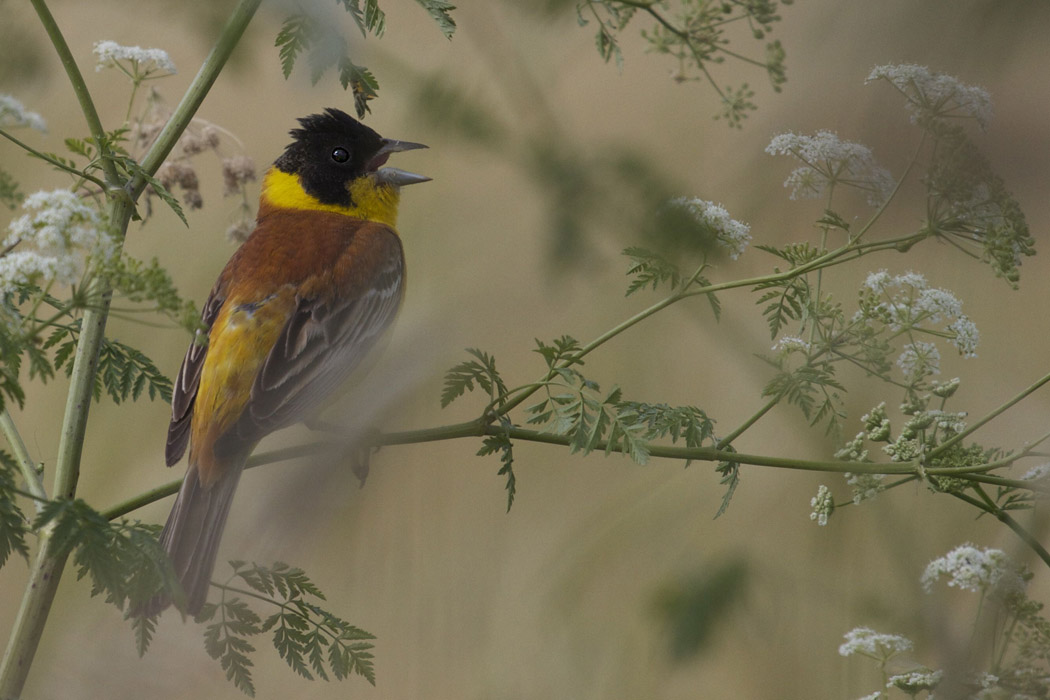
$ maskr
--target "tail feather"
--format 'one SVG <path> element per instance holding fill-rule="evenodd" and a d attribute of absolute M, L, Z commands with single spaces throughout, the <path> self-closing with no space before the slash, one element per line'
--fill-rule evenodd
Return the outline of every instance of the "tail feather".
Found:
<path fill-rule="evenodd" d="M 196 467 L 188 470 L 171 512 L 160 536 L 160 542 L 172 561 L 173 567 L 186 595 L 185 613 L 192 616 L 198 613 L 206 600 L 222 534 L 243 466 L 243 462 L 235 465 L 226 465 L 219 479 L 214 483 L 207 485 L 201 484 Z M 151 600 L 145 611 L 148 616 L 159 613 L 172 603 L 171 596 L 159 595 Z"/>

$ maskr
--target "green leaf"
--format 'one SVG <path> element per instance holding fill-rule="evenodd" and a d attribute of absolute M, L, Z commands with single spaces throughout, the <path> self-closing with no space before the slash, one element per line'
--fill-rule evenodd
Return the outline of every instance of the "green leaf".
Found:
<path fill-rule="evenodd" d="M 306 679 L 345 679 L 355 672 L 374 684 L 375 678 L 371 650 L 373 636 L 316 605 L 312 600 L 324 600 L 325 596 L 302 570 L 278 561 L 269 567 L 231 560 L 234 575 L 259 594 L 252 601 L 265 601 L 278 609 L 264 620 L 238 598 L 227 598 L 232 589 L 222 586 L 223 596 L 219 604 L 205 606 L 198 617 L 200 621 L 214 621 L 206 630 L 206 646 L 210 655 L 221 662 L 229 678 L 244 692 L 250 695 L 254 692 L 249 655 L 256 650 L 247 638 L 272 631 L 271 640 L 276 651 L 297 674 Z"/>
<path fill-rule="evenodd" d="M 9 209 L 14 210 L 20 205 L 24 198 L 24 196 L 19 189 L 18 182 L 4 169 L 0 167 L 0 203 Z"/>
<path fill-rule="evenodd" d="M 296 14 L 285 19 L 275 40 L 275 46 L 279 48 L 279 56 L 284 77 L 288 79 L 300 54 L 311 45 L 312 38 L 317 33 L 312 20 L 307 14 Z"/>
<path fill-rule="evenodd" d="M 721 503 L 714 517 L 718 518 L 726 512 L 740 480 L 740 464 L 736 462 L 720 462 L 716 470 L 722 477 L 719 483 L 726 487 Z M 734 451 L 731 446 L 727 446 L 722 449 Z"/>
<path fill-rule="evenodd" d="M 159 398 L 166 403 L 170 403 L 172 392 L 172 382 L 154 364 L 147 356 L 140 351 L 119 341 L 106 338 L 102 343 L 99 356 L 97 378 L 111 399 L 118 404 L 129 398 L 138 399 L 144 386 L 148 388 L 148 394 L 151 400 Z M 56 353 L 56 366 L 60 366 L 66 362 L 69 350 L 63 356 L 62 363 L 58 361 L 59 354 L 63 353 L 64 347 Z M 100 393 L 96 391 L 96 400 L 100 400 Z"/>
<path fill-rule="evenodd" d="M 513 445 L 507 433 L 485 437 L 482 446 L 477 453 L 478 456 L 485 456 L 500 451 L 501 467 L 497 474 L 506 478 L 505 487 L 507 494 L 507 512 L 511 510 L 516 493 L 516 479 L 513 469 L 514 458 L 513 453 Z M 501 425 L 505 428 L 510 428 L 510 421 L 504 415 L 501 419 Z"/>
<path fill-rule="evenodd" d="M 24 538 L 27 531 L 27 520 L 15 501 L 17 478 L 17 466 L 13 457 L 0 450 L 0 569 L 5 564 L 11 553 L 18 553 L 28 562 L 29 551 Z"/>
<path fill-rule="evenodd" d="M 478 359 L 464 361 L 452 367 L 445 375 L 444 387 L 441 396 L 441 407 L 444 408 L 468 391 L 473 391 L 476 385 L 489 394 L 491 400 L 498 405 L 505 403 L 508 390 L 495 365 L 495 358 L 476 348 L 467 348 L 466 352 Z"/>
<path fill-rule="evenodd" d="M 632 261 L 627 273 L 634 278 L 629 285 L 626 293 L 627 297 L 639 290 L 643 290 L 648 287 L 655 291 L 660 284 L 668 284 L 672 291 L 678 288 L 683 282 L 683 278 L 678 267 L 658 254 L 641 247 L 628 247 L 622 253 Z"/>
<path fill-rule="evenodd" d="M 119 160 L 131 176 L 140 176 L 149 184 L 152 189 L 161 199 L 177 216 L 185 226 L 189 227 L 189 224 L 181 205 L 171 192 L 165 188 L 157 178 L 147 172 L 135 161 L 129 157 L 119 159 Z"/>
<path fill-rule="evenodd" d="M 344 89 L 350 88 L 354 98 L 356 115 L 362 119 L 370 109 L 369 102 L 376 97 L 379 86 L 377 79 L 367 68 L 355 64 L 347 55 L 339 59 L 339 80 Z"/>
<path fill-rule="evenodd" d="M 437 24 L 440 30 L 446 37 L 450 39 L 455 31 L 456 25 L 450 14 L 452 10 L 456 9 L 454 5 L 444 0 L 416 0 L 428 13 Z"/>
<path fill-rule="evenodd" d="M 244 602 L 237 599 L 228 600 L 224 599 L 220 604 L 207 611 L 208 617 L 217 616 L 218 620 L 206 627 L 204 638 L 206 652 L 214 659 L 218 660 L 226 675 L 227 679 L 232 681 L 236 687 L 250 697 L 254 697 L 255 691 L 251 670 L 253 664 L 247 655 L 255 651 L 255 647 L 244 638 L 260 633 L 260 619 Z"/>

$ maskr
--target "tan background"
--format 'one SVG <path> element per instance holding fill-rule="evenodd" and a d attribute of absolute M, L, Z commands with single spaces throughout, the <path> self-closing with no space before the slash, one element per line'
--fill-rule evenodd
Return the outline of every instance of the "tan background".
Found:
<path fill-rule="evenodd" d="M 508 515 L 496 457 L 476 458 L 477 440 L 382 449 L 363 491 L 344 465 L 299 463 L 257 470 L 243 480 L 223 544 L 223 555 L 267 563 L 279 558 L 306 569 L 344 617 L 377 635 L 377 688 L 357 679 L 339 684 L 303 682 L 268 649 L 256 655 L 258 697 L 452 698 L 850 698 L 874 691 L 879 680 L 868 664 L 836 654 L 843 633 L 860 624 L 913 637 L 920 661 L 937 666 L 942 632 L 967 634 L 972 596 L 922 594 L 917 582 L 925 563 L 963 541 L 1013 548 L 1011 535 L 946 498 L 909 486 L 860 508 L 842 509 L 825 529 L 809 522 L 809 500 L 820 482 L 847 496 L 841 478 L 749 467 L 727 515 L 711 520 L 723 495 L 710 465 L 654 461 L 643 469 L 620 457 L 572 457 L 553 447 L 517 445 L 518 500 Z M 720 83 L 749 81 L 761 108 L 738 132 L 710 119 L 718 105 L 706 85 L 670 81 L 671 59 L 649 54 L 629 30 L 624 73 L 602 63 L 593 46 L 593 27 L 578 29 L 571 8 L 552 16 L 511 3 L 468 3 L 454 14 L 460 29 L 448 43 L 413 3 L 386 2 L 388 36 L 362 46 L 360 57 L 382 81 L 369 123 L 385 135 L 428 143 L 432 150 L 404 155 L 395 165 L 431 175 L 435 182 L 406 190 L 401 220 L 410 274 L 408 300 L 387 352 L 349 402 L 357 421 L 390 429 L 432 426 L 471 417 L 482 401 L 470 396 L 445 412 L 438 405 L 442 372 L 474 345 L 494 353 L 510 385 L 535 380 L 542 367 L 532 342 L 568 333 L 588 341 L 655 298 L 624 298 L 622 246 L 639 241 L 609 225 L 606 210 L 579 253 L 552 267 L 545 193 L 524 166 L 528 133 L 555 133 L 585 158 L 624 146 L 649 157 L 683 193 L 723 202 L 765 244 L 816 237 L 817 202 L 790 203 L 780 183 L 793 166 L 761 152 L 774 133 L 828 128 L 872 146 L 883 164 L 899 174 L 916 136 L 890 88 L 862 84 L 873 64 L 915 61 L 989 88 L 997 116 L 979 141 L 1024 207 L 1039 246 L 1046 246 L 1049 149 L 1046 39 L 1050 16 L 1041 2 L 883 0 L 878 3 L 814 1 L 787 6 L 775 31 L 788 51 L 788 84 L 775 96 L 760 73 L 728 65 L 715 74 Z M 724 294 L 725 315 L 716 325 L 702 301 L 676 308 L 616 340 L 587 363 L 588 375 L 637 399 L 702 406 L 726 432 L 757 409 L 768 368 L 753 356 L 768 349 L 768 334 L 748 292 Z M 136 656 L 130 631 L 116 610 L 88 597 L 89 586 L 67 573 L 28 686 L 26 698 L 241 698 L 202 649 L 201 630 L 167 614 L 145 659 Z M 955 290 L 982 333 L 977 360 L 946 360 L 945 376 L 964 373 L 958 404 L 979 416 L 1047 372 L 1047 253 L 1025 262 L 1019 293 L 946 247 L 930 242 L 906 258 L 890 254 L 838 272 L 829 281 L 847 304 L 866 271 L 922 269 L 933 284 Z M 181 71 L 157 86 L 172 104 L 192 78 L 229 3 L 56 2 L 53 7 L 109 126 L 120 122 L 127 91 L 116 72 L 92 72 L 91 44 L 100 39 L 167 49 Z M 313 89 L 299 76 L 284 82 L 272 44 L 280 18 L 273 8 L 262 11 L 199 115 L 234 131 L 260 167 L 277 157 L 297 116 L 351 102 L 330 77 Z M 167 406 L 149 402 L 115 407 L 105 401 L 92 414 L 81 485 L 82 496 L 101 509 L 178 475 L 161 465 Z M 165 211 L 129 236 L 129 250 L 141 257 L 159 256 L 186 295 L 201 301 L 232 249 L 223 237 L 234 203 L 221 200 L 217 165 L 203 158 L 205 210 L 190 213 L 189 230 Z M 0 86 L 49 119 L 50 134 L 29 137 L 46 150 L 61 150 L 61 136 L 83 133 L 71 93 L 27 4 L 2 3 Z M 731 561 L 743 561 L 749 573 L 746 591 L 705 654 L 673 664 L 657 603 L 660 592 Z M 836 448 L 787 407 L 777 410 L 737 444 L 742 451 L 825 459 Z M 422 87 L 448 81 L 507 125 L 507 150 L 486 149 L 452 132 L 450 104 L 419 101 Z M 34 387 L 19 423 L 35 459 L 53 463 L 64 382 Z M 113 321 L 109 332 L 147 352 L 164 371 L 174 375 L 187 341 L 184 332 Z M 1046 431 L 1046 393 L 1031 398 L 980 435 L 985 444 L 1017 445 Z M 0 156 L 28 193 L 65 182 L 2 144 Z M 24 582 L 25 565 L 14 559 L 0 573 L 0 632 L 9 629 Z M 719 280 L 769 271 L 771 259 L 755 250 L 713 272 Z M 857 381 L 848 401 L 853 421 L 888 393 Z M 902 208 L 875 236 L 917 223 L 922 210 Z M 260 449 L 303 442 L 311 436 L 297 428 L 273 437 Z M 134 514 L 147 521 L 164 521 L 169 499 Z"/>

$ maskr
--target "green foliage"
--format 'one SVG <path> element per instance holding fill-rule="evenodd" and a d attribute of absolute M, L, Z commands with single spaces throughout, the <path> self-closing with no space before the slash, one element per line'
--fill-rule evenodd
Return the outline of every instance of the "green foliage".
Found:
<path fill-rule="evenodd" d="M 754 93 L 745 83 L 736 88 L 731 86 L 719 87 L 709 71 L 711 67 L 730 58 L 764 67 L 773 90 L 779 92 L 786 81 L 785 51 L 779 40 L 765 43 L 762 58 L 746 58 L 740 51 L 727 49 L 730 42 L 727 32 L 738 23 L 746 24 L 755 40 L 762 41 L 780 19 L 778 12 L 780 4 L 788 5 L 789 1 L 758 0 L 747 2 L 711 2 L 707 0 L 653 0 L 649 2 L 637 2 L 633 0 L 576 0 L 577 22 L 584 27 L 594 22 L 597 27 L 595 41 L 598 52 L 606 62 L 614 60 L 618 68 L 622 70 L 623 58 L 619 38 L 631 21 L 642 14 L 655 21 L 651 29 L 642 31 L 642 37 L 648 42 L 650 51 L 668 55 L 675 59 L 678 66 L 673 78 L 678 82 L 704 80 L 717 92 L 722 102 L 722 112 L 717 118 L 725 118 L 730 126 L 740 128 L 743 120 L 757 107 L 752 100 Z"/>
<path fill-rule="evenodd" d="M 297 674 L 309 680 L 343 680 L 355 673 L 375 685 L 372 635 L 324 610 L 312 601 L 325 601 L 325 596 L 303 571 L 279 562 L 270 567 L 231 560 L 234 571 L 227 584 L 220 586 L 223 593 L 219 604 L 206 604 L 196 619 L 208 623 L 205 634 L 205 647 L 208 654 L 218 661 L 236 687 L 249 696 L 254 696 L 255 688 L 251 672 L 253 663 L 249 655 L 257 650 L 248 638 L 269 632 L 275 650 Z M 260 600 L 278 609 L 264 619 L 234 593 L 241 593 L 249 600 Z M 238 580 L 249 587 L 250 591 L 240 591 L 229 584 Z"/>
<path fill-rule="evenodd" d="M 153 304 L 141 310 L 159 312 L 192 333 L 200 328 L 200 312 L 193 302 L 182 298 L 165 268 L 154 257 L 148 264 L 124 254 L 107 262 L 102 270 L 113 289 L 114 293 L 135 304 Z"/>
<path fill-rule="evenodd" d="M 362 0 L 337 0 L 351 16 L 364 37 L 370 32 L 377 37 L 381 37 L 385 30 L 385 13 L 378 7 L 378 0 L 363 0 L 364 4 L 362 8 Z"/>
<path fill-rule="evenodd" d="M 172 383 L 144 353 L 122 342 L 106 338 L 102 342 L 95 379 L 94 396 L 96 401 L 102 400 L 103 391 L 117 404 L 128 399 L 138 400 L 145 390 L 151 400 L 159 398 L 165 402 L 171 402 Z M 71 374 L 73 366 L 72 360 L 79 337 L 79 321 L 69 328 L 55 328 L 43 348 L 55 347 L 54 370 L 65 368 L 67 375 Z"/>
<path fill-rule="evenodd" d="M 124 520 L 112 523 L 81 499 L 61 499 L 45 502 L 32 525 L 37 532 L 47 527 L 58 552 L 72 553 L 78 579 L 91 578 L 91 596 L 102 595 L 106 602 L 128 611 L 133 623 L 140 652 L 144 652 L 149 643 L 153 623 L 134 619 L 134 611 L 139 610 L 160 590 L 177 596 L 178 586 L 170 561 L 157 540 L 159 526 Z"/>
<path fill-rule="evenodd" d="M 340 30 L 338 23 L 312 9 L 302 8 L 285 19 L 275 40 L 284 77 L 289 78 L 299 58 L 305 53 L 309 67 L 311 83 L 316 85 L 329 69 L 335 68 L 343 90 L 350 89 L 354 99 L 356 113 L 360 119 L 370 110 L 369 102 L 377 96 L 379 87 L 378 79 L 366 66 L 355 64 L 351 57 L 350 44 Z M 380 38 L 386 29 L 386 17 L 377 0 L 338 0 L 338 4 L 348 13 L 363 36 L 370 34 Z M 455 7 L 441 0 L 417 0 L 436 23 L 446 37 L 450 37 L 456 27 L 449 12 Z"/>
<path fill-rule="evenodd" d="M 129 156 L 117 159 L 129 176 L 141 178 L 149 184 L 152 193 L 157 194 L 160 198 L 172 211 L 186 227 L 190 226 L 182 207 L 177 198 L 155 177 L 142 168 L 136 161 Z"/>
<path fill-rule="evenodd" d="M 838 419 L 845 417 L 841 407 L 842 400 L 839 392 L 845 393 L 846 389 L 835 377 L 835 367 L 831 362 L 823 361 L 791 368 L 787 367 L 783 357 L 766 360 L 775 367 L 778 371 L 763 389 L 762 396 L 788 401 L 789 404 L 798 406 L 811 425 L 816 425 L 827 419 L 829 431 L 836 426 Z"/>
<path fill-rule="evenodd" d="M 19 188 L 18 182 L 14 179 L 12 175 L 4 169 L 0 167 L 0 204 L 12 210 L 18 207 L 24 197 Z"/>
<path fill-rule="evenodd" d="M 505 403 L 508 391 L 506 386 L 495 366 L 495 358 L 476 348 L 467 348 L 466 352 L 477 359 L 464 361 L 454 366 L 446 373 L 444 387 L 441 396 L 441 407 L 444 408 L 468 391 L 474 391 L 475 385 L 489 394 L 493 406 L 499 406 Z"/>
<path fill-rule="evenodd" d="M 1019 284 L 1021 258 L 1035 254 L 1034 243 L 1020 205 L 961 126 L 931 120 L 926 126 L 935 141 L 930 167 L 924 179 L 929 193 L 927 231 L 963 249 L 979 247 L 979 257 L 1014 288 Z"/>
<path fill-rule="evenodd" d="M 484 438 L 482 446 L 476 454 L 480 457 L 499 452 L 502 466 L 496 475 L 505 477 L 505 489 L 507 493 L 507 511 L 511 510 L 516 493 L 516 477 L 513 470 L 514 457 L 513 452 L 513 444 L 507 431 L 496 435 L 491 435 Z M 510 429 L 510 421 L 502 415 L 500 422 L 505 431 Z"/>
<path fill-rule="evenodd" d="M 27 560 L 29 552 L 25 540 L 27 529 L 27 519 L 16 503 L 17 466 L 12 456 L 0 450 L 0 569 L 4 566 L 10 554 L 17 553 Z"/>
<path fill-rule="evenodd" d="M 539 425 L 542 432 L 568 436 L 570 452 L 588 454 L 596 449 L 603 449 L 607 455 L 614 451 L 626 452 L 637 464 L 645 464 L 649 457 L 648 443 L 644 438 L 644 426 L 633 404 L 624 406 L 621 388 L 614 386 L 608 393 L 602 393 L 597 383 L 587 379 L 576 369 L 560 366 L 553 368 L 553 377 L 544 384 L 546 398 L 526 409 L 528 424 Z"/>
<path fill-rule="evenodd" d="M 622 402 L 619 408 L 624 420 L 633 424 L 644 427 L 645 439 L 649 442 L 669 437 L 673 445 L 681 439 L 686 447 L 695 448 L 714 442 L 714 423 L 703 410 L 694 406 L 673 407 L 666 404 L 650 404 L 638 402 Z M 686 460 L 687 467 L 692 460 Z"/>
<path fill-rule="evenodd" d="M 451 16 L 451 11 L 456 9 L 454 5 L 444 0 L 416 0 L 431 17 L 446 38 L 451 39 L 456 28 L 456 24 Z"/>
<path fill-rule="evenodd" d="M 219 660 L 228 680 L 232 681 L 236 687 L 250 697 L 255 697 L 255 688 L 251 675 L 252 660 L 247 656 L 255 651 L 255 647 L 246 638 L 260 633 L 261 618 L 240 599 L 225 600 L 225 595 L 221 603 L 205 605 L 197 617 L 198 621 L 206 622 L 217 616 L 217 621 L 207 626 L 204 637 L 206 652 L 214 659 Z"/>
<path fill-rule="evenodd" d="M 667 284 L 672 291 L 678 290 L 683 281 L 683 277 L 677 265 L 668 261 L 663 257 L 647 249 L 640 247 L 628 247 L 622 253 L 631 259 L 631 264 L 626 273 L 633 278 L 626 291 L 626 297 L 648 287 L 655 291 L 660 284 Z"/>

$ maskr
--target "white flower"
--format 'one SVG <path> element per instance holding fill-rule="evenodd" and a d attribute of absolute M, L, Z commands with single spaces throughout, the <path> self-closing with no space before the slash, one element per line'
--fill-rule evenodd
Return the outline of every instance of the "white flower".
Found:
<path fill-rule="evenodd" d="M 903 351 L 895 362 L 907 378 L 912 379 L 940 373 L 940 352 L 935 344 L 921 341 L 905 344 Z"/>
<path fill-rule="evenodd" d="M 9 293 L 19 285 L 51 283 L 73 284 L 79 281 L 85 269 L 87 258 L 107 259 L 116 253 L 116 244 L 104 225 L 102 218 L 97 210 L 85 204 L 72 191 L 61 189 L 48 192 L 43 191 L 30 195 L 22 204 L 27 213 L 9 223 L 9 234 L 1 245 L 10 251 L 0 259 L 0 293 Z"/>
<path fill-rule="evenodd" d="M 881 79 L 887 80 L 903 93 L 907 100 L 907 107 L 912 115 L 911 119 L 915 123 L 922 115 L 934 118 L 957 117 L 975 118 L 982 127 L 986 126 L 992 115 L 991 99 L 989 93 L 981 87 L 968 85 L 949 75 L 941 73 L 931 73 L 927 67 L 913 64 L 876 66 L 868 76 L 866 83 Z"/>
<path fill-rule="evenodd" d="M 913 696 L 922 691 L 930 691 L 937 687 L 943 676 L 943 670 L 935 670 L 923 669 L 890 676 L 887 683 L 888 688 L 897 688 Z"/>
<path fill-rule="evenodd" d="M 46 133 L 46 124 L 44 120 L 39 114 L 27 110 L 19 100 L 8 94 L 0 94 L 0 127 L 28 127 Z"/>
<path fill-rule="evenodd" d="M 810 352 L 811 348 L 810 343 L 797 336 L 781 336 L 771 347 L 772 351 L 777 353 L 799 351 L 806 353 Z"/>
<path fill-rule="evenodd" d="M 877 691 L 858 699 L 861 700 L 884 700 L 885 694 L 881 691 Z"/>
<path fill-rule="evenodd" d="M 961 316 L 961 302 L 950 291 L 936 288 L 926 288 L 921 290 L 915 303 L 916 309 L 930 315 L 932 321 L 936 323 L 941 321 L 942 317 L 957 318 Z"/>
<path fill-rule="evenodd" d="M 703 227 L 713 231 L 719 243 L 726 249 L 729 256 L 735 260 L 741 255 L 750 243 L 751 238 L 749 225 L 735 220 L 730 217 L 729 213 L 722 205 L 696 198 L 680 197 L 671 200 L 670 204 L 685 210 Z"/>
<path fill-rule="evenodd" d="M 858 505 L 864 501 L 872 499 L 885 488 L 884 483 L 885 475 L 881 474 L 853 473 L 846 472 L 844 476 L 853 493 L 853 504 Z"/>
<path fill-rule="evenodd" d="M 784 182 L 784 186 L 792 188 L 791 199 L 821 197 L 830 185 L 838 184 L 859 188 L 867 193 L 869 203 L 873 206 L 879 206 L 888 198 L 896 184 L 889 171 L 877 165 L 870 149 L 863 145 L 842 140 L 833 132 L 823 130 L 810 137 L 789 132 L 775 136 L 765 150 L 771 155 L 792 155 L 804 164 L 792 172 Z"/>
<path fill-rule="evenodd" d="M 119 67 L 120 60 L 129 62 L 132 75 L 139 78 L 145 77 L 156 71 L 162 71 L 172 74 L 176 74 L 176 68 L 168 53 L 163 50 L 154 48 L 144 49 L 138 46 L 122 46 L 113 41 L 106 40 L 94 43 L 93 53 L 97 56 L 96 71 L 100 71 L 108 67 Z"/>
<path fill-rule="evenodd" d="M 820 485 L 816 496 L 812 498 L 810 503 L 813 510 L 810 515 L 810 519 L 817 521 L 817 525 L 824 526 L 827 524 L 829 517 L 834 510 L 834 499 L 829 489 L 824 485 Z"/>
<path fill-rule="evenodd" d="M 1009 566 L 1009 561 L 1003 551 L 996 549 L 988 549 L 980 550 L 970 544 L 965 544 L 951 551 L 944 556 L 934 560 L 929 564 L 921 578 L 921 583 L 925 591 L 930 592 L 934 583 L 944 576 L 949 576 L 948 586 L 976 592 L 980 590 L 989 588 L 997 583 Z"/>
<path fill-rule="evenodd" d="M 839 647 L 839 655 L 846 656 L 860 654 L 879 659 L 887 659 L 899 652 L 910 651 L 913 647 L 913 643 L 908 639 L 900 635 L 885 634 L 877 633 L 868 627 L 858 627 L 845 634 L 846 642 Z"/>
<path fill-rule="evenodd" d="M 976 357 L 976 349 L 979 339 L 979 332 L 976 326 L 968 317 L 960 316 L 957 320 L 948 326 L 948 330 L 954 333 L 954 337 L 950 341 L 958 350 L 961 355 L 970 358 Z"/>
<path fill-rule="evenodd" d="M 1050 473 L 1050 463 L 1043 463 L 1045 464 L 1035 466 L 1029 470 L 1024 475 L 1020 476 L 1022 480 L 1027 480 L 1036 481 L 1047 477 Z"/>

